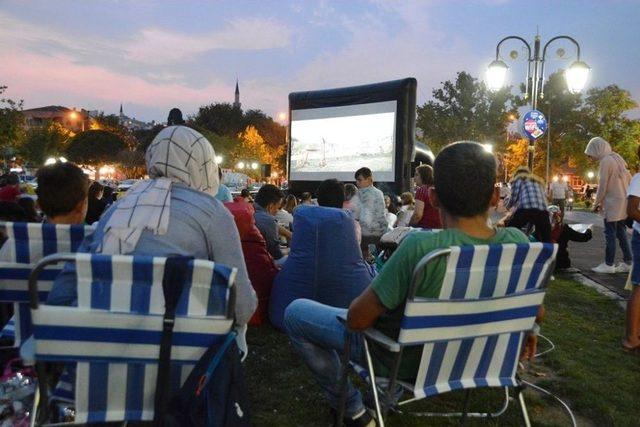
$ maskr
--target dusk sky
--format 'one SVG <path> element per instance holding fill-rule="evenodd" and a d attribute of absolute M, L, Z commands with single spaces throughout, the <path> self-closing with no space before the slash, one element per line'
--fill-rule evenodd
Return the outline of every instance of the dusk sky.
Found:
<path fill-rule="evenodd" d="M 187 115 L 195 113 L 199 106 L 215 102 L 232 102 L 236 78 L 240 81 L 242 108 L 258 108 L 273 116 L 287 109 L 288 92 L 364 84 L 412 76 L 418 79 L 418 103 L 428 100 L 434 87 L 463 70 L 481 78 L 493 58 L 497 41 L 508 34 L 520 35 L 532 43 L 538 26 L 543 43 L 554 36 L 564 34 L 575 37 L 582 46 L 582 59 L 593 68 L 588 88 L 615 83 L 631 92 L 635 100 L 640 102 L 640 1 L 519 1 L 497 0 L 473 1 L 360 1 L 187 1 L 0 1 L 0 85 L 8 85 L 7 97 L 24 100 L 25 108 L 59 105 L 116 113 L 122 101 L 126 115 L 144 120 L 165 121 L 169 108 L 177 106 Z M 576 55 L 571 44 L 553 44 L 546 74 L 569 65 Z M 511 83 L 519 83 L 525 76 L 524 61 L 508 62 Z M 568 60 L 558 60 L 554 54 L 558 47 L 566 49 Z M 513 47 L 522 52 L 518 44 L 505 45 L 504 58 Z"/>

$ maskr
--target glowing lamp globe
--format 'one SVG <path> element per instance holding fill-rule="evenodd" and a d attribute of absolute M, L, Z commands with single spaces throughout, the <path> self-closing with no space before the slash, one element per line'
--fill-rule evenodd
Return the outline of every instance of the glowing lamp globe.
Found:
<path fill-rule="evenodd" d="M 584 88 L 587 82 L 590 71 L 590 67 L 585 63 L 581 61 L 575 61 L 565 72 L 565 77 L 569 91 L 574 94 L 580 93 Z"/>
<path fill-rule="evenodd" d="M 487 87 L 492 91 L 496 91 L 501 89 L 504 85 L 505 80 L 508 67 L 504 61 L 500 60 L 494 60 L 489 66 L 487 70 L 486 77 Z"/>

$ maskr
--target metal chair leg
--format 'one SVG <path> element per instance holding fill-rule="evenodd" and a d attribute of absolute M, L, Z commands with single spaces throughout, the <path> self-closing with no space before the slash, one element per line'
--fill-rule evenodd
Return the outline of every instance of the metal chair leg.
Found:
<path fill-rule="evenodd" d="M 519 387 L 516 392 L 517 394 L 518 403 L 521 410 L 522 419 L 525 426 L 526 427 L 531 427 L 531 425 L 526 407 L 525 401 L 524 398 L 521 387 Z"/>
<path fill-rule="evenodd" d="M 372 391 L 375 403 L 377 419 L 377 423 L 379 427 L 384 427 L 384 420 L 383 418 L 377 389 L 376 380 L 373 367 L 372 359 L 369 351 L 369 347 L 366 338 L 363 338 L 363 341 L 366 359 L 368 369 L 370 378 Z"/>
<path fill-rule="evenodd" d="M 465 394 L 463 406 L 462 414 L 460 422 L 461 425 L 464 425 L 467 419 L 468 407 L 469 406 L 470 394 L 471 390 L 467 389 L 466 391 L 465 389 Z"/>

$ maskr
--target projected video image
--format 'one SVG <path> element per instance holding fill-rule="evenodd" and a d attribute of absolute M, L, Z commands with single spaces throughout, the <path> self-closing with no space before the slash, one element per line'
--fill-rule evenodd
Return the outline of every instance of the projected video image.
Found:
<path fill-rule="evenodd" d="M 371 169 L 377 181 L 394 181 L 395 132 L 396 114 L 396 101 L 388 101 L 368 104 L 300 110 L 292 110 L 290 176 L 290 180 L 308 180 L 312 181 L 330 178 L 353 181 L 353 174 L 359 168 L 365 166 Z"/>

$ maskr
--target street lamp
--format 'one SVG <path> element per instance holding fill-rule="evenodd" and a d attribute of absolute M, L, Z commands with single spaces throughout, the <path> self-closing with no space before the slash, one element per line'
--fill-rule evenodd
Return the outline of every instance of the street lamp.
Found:
<path fill-rule="evenodd" d="M 241 161 L 242 162 L 238 162 L 237 164 L 237 168 L 242 170 L 243 168 L 244 170 L 245 164 L 245 163 Z"/>
<path fill-rule="evenodd" d="M 513 39 L 522 42 L 527 49 L 528 54 L 527 77 L 525 83 L 525 99 L 531 96 L 531 106 L 533 110 L 537 109 L 538 98 L 542 99 L 544 95 L 543 84 L 547 48 L 553 42 L 560 39 L 568 40 L 576 46 L 577 58 L 565 72 L 565 77 L 569 91 L 573 93 L 580 93 L 586 84 L 590 70 L 589 66 L 580 60 L 580 46 L 576 40 L 571 37 L 563 35 L 551 38 L 544 46 L 540 56 L 541 44 L 540 37 L 536 34 L 533 50 L 526 40 L 518 36 L 508 36 L 499 41 L 496 47 L 496 55 L 495 60 L 491 62 L 487 70 L 487 85 L 490 90 L 499 90 L 504 84 L 508 67 L 506 63 L 500 59 L 500 47 L 505 41 Z M 528 165 L 532 171 L 533 163 L 535 138 L 529 138 Z M 515 60 L 518 55 L 516 51 L 512 51 L 510 57 Z M 559 56 L 563 56 L 565 51 L 558 51 Z"/>
<path fill-rule="evenodd" d="M 505 62 L 496 58 L 489 66 L 487 70 L 486 78 L 488 87 L 491 91 L 496 91 L 502 88 L 504 85 L 506 74 L 509 68 Z"/>
<path fill-rule="evenodd" d="M 257 170 L 259 165 L 258 164 L 257 162 L 252 162 L 251 165 L 251 169 L 256 170 Z"/>
<path fill-rule="evenodd" d="M 595 175 L 594 172 L 590 171 L 588 173 L 587 171 L 587 176 L 589 180 L 592 180 L 593 179 Z"/>
<path fill-rule="evenodd" d="M 223 157 L 219 155 L 217 155 L 216 154 L 215 159 L 216 164 L 220 165 L 223 161 Z"/>

